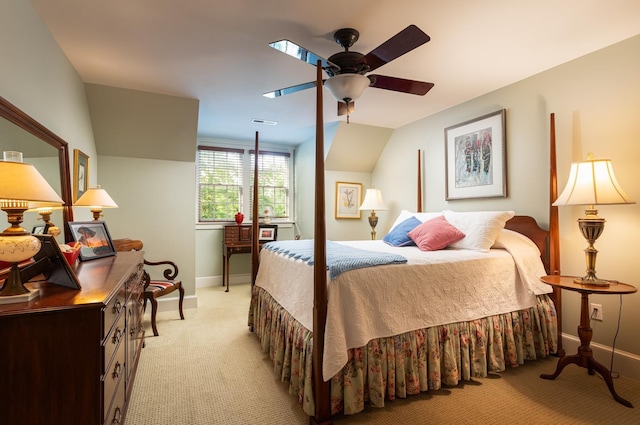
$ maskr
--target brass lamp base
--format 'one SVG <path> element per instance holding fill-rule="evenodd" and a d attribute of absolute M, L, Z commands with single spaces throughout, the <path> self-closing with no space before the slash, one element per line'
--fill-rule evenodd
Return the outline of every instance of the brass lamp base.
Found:
<path fill-rule="evenodd" d="M 93 217 L 93 221 L 99 221 L 102 214 L 102 208 L 91 208 L 90 210 L 92 213 Z"/>
<path fill-rule="evenodd" d="M 576 278 L 574 278 L 574 283 L 578 283 L 584 285 L 593 286 L 606 287 L 610 286 L 610 282 L 606 280 L 603 280 L 596 277 L 598 276 L 592 275 L 585 275 L 587 276 Z"/>
<path fill-rule="evenodd" d="M 579 283 L 585 285 L 606 287 L 611 285 L 607 280 L 599 279 L 596 275 L 595 267 L 596 261 L 597 251 L 594 246 L 595 242 L 603 232 L 604 228 L 605 220 L 597 215 L 597 210 L 591 208 L 585 210 L 585 216 L 578 219 L 579 227 L 582 234 L 590 245 L 584 250 L 587 268 L 587 274 L 583 277 L 574 279 L 574 283 Z"/>
<path fill-rule="evenodd" d="M 372 210 L 371 214 L 368 218 L 371 229 L 371 239 L 374 240 L 376 239 L 376 233 L 375 228 L 377 225 L 378 221 L 378 217 L 376 216 L 374 211 Z"/>

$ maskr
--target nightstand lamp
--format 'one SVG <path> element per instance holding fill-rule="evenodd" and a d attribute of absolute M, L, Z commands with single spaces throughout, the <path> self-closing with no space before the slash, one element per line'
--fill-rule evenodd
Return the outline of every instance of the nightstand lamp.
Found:
<path fill-rule="evenodd" d="M 117 208 L 118 206 L 104 189 L 103 189 L 98 185 L 88 189 L 74 204 L 74 206 L 89 207 L 93 215 L 94 221 L 98 221 L 102 213 L 102 208 Z"/>
<path fill-rule="evenodd" d="M 382 198 L 381 191 L 378 189 L 371 188 L 373 189 L 367 189 L 364 200 L 359 209 L 362 210 L 371 210 L 371 214 L 368 218 L 371 229 L 371 239 L 374 240 L 376 239 L 376 233 L 375 228 L 378 222 L 378 218 L 375 213 L 375 211 L 383 211 L 387 210 Z"/>
<path fill-rule="evenodd" d="M 29 259 L 39 252 L 41 245 L 40 240 L 32 235 L 20 225 L 23 220 L 23 213 L 29 209 L 30 203 L 41 203 L 45 205 L 62 205 L 63 201 L 32 164 L 22 163 L 22 154 L 18 152 L 4 152 L 4 161 L 0 161 L 0 208 L 7 213 L 10 226 L 0 234 L 0 261 L 12 264 L 9 273 L 0 292 L 0 303 L 28 301 L 37 295 L 37 291 L 31 291 L 25 288 L 20 276 L 19 263 Z"/>
<path fill-rule="evenodd" d="M 636 203 L 629 198 L 619 185 L 615 177 L 611 161 L 603 159 L 599 160 L 593 160 L 593 154 L 589 154 L 587 161 L 576 162 L 571 164 L 569 179 L 563 191 L 553 205 L 557 206 L 570 205 L 587 205 L 584 217 L 578 219 L 580 231 L 589 244 L 585 251 L 587 274 L 583 277 L 573 279 L 576 283 L 599 286 L 609 286 L 609 282 L 598 278 L 595 269 L 597 251 L 594 247 L 594 243 L 603 232 L 605 220 L 598 216 L 598 212 L 595 208 L 596 205 L 631 204 Z"/>

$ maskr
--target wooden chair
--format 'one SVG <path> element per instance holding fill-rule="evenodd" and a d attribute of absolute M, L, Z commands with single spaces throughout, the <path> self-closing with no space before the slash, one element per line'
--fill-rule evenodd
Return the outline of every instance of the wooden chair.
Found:
<path fill-rule="evenodd" d="M 181 281 L 177 279 L 178 271 L 177 265 L 171 261 L 164 261 L 152 262 L 145 259 L 144 262 L 145 266 L 168 266 L 163 272 L 164 280 L 151 279 L 145 270 L 144 304 L 143 309 L 146 311 L 147 300 L 151 303 L 151 319 L 152 329 L 155 337 L 159 335 L 156 323 L 156 316 L 158 307 L 157 302 L 157 298 L 179 290 L 179 312 L 181 320 L 184 320 L 183 309 L 184 290 Z M 143 245 L 141 241 L 129 239 L 117 239 L 113 241 L 116 251 L 142 250 Z"/>

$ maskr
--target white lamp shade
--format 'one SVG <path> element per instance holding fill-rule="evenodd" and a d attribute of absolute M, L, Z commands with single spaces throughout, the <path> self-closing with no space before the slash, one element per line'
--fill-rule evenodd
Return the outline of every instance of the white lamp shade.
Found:
<path fill-rule="evenodd" d="M 328 79 L 324 84 L 335 98 L 339 101 L 354 101 L 360 97 L 365 88 L 369 86 L 371 82 L 368 77 L 360 74 L 339 74 Z"/>
<path fill-rule="evenodd" d="M 387 209 L 382 198 L 381 191 L 378 189 L 367 189 L 366 191 L 365 198 L 359 209 L 362 210 L 372 210 L 383 211 Z"/>
<path fill-rule="evenodd" d="M 48 206 L 61 205 L 64 203 L 60 197 L 33 165 L 25 163 L 15 162 L 0 161 L 0 199 L 4 201 L 22 201 L 44 203 Z"/>
<path fill-rule="evenodd" d="M 99 186 L 97 186 L 88 189 L 74 204 L 74 206 L 92 207 L 101 208 L 117 208 L 118 206 L 109 195 L 106 191 Z"/>
<path fill-rule="evenodd" d="M 553 204 L 554 206 L 567 205 L 594 205 L 627 204 L 635 203 L 622 189 L 618 183 L 614 174 L 612 164 L 610 160 L 590 160 L 572 163 L 569 178 L 563 191 L 558 198 Z"/>

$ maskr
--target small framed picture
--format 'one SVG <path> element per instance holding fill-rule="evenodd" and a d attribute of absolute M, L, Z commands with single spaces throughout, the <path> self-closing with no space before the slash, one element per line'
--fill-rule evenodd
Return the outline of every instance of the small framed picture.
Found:
<path fill-rule="evenodd" d="M 37 225 L 33 227 L 32 232 L 33 235 L 43 235 L 48 233 L 48 230 L 50 226 L 49 224 L 45 224 L 41 225 Z"/>
<path fill-rule="evenodd" d="M 54 237 L 50 235 L 41 234 L 36 236 L 41 242 L 41 250 L 32 258 L 37 262 L 33 265 L 34 273 L 42 273 L 45 277 L 47 282 L 74 289 L 81 289 L 80 283 L 72 267 L 64 257 L 64 255 Z M 46 257 L 49 261 L 45 262 L 39 261 Z"/>
<path fill-rule="evenodd" d="M 277 240 L 277 225 L 260 225 L 259 228 L 259 241 L 273 241 Z"/>
<path fill-rule="evenodd" d="M 89 156 L 85 154 L 78 149 L 74 149 L 74 173 L 73 177 L 74 193 L 74 201 L 76 201 L 85 193 L 88 188 L 89 182 Z"/>
<path fill-rule="evenodd" d="M 358 183 L 340 182 L 336 182 L 335 218 L 340 219 L 344 218 L 357 219 L 361 219 L 361 213 L 359 208 L 362 202 L 362 184 Z"/>
<path fill-rule="evenodd" d="M 68 222 L 73 241 L 81 243 L 80 256 L 79 254 L 80 261 L 85 261 L 115 255 L 116 251 L 105 222 L 97 221 L 90 221 L 86 222 Z"/>

